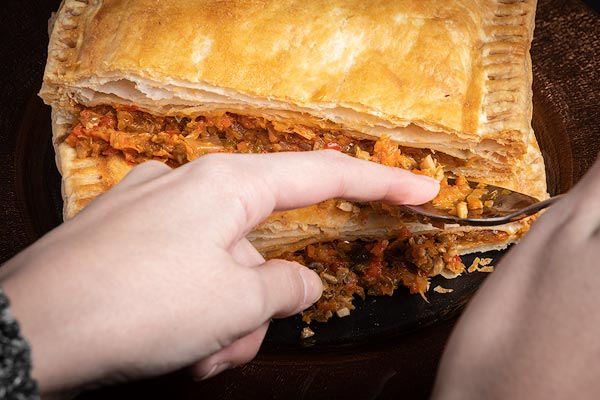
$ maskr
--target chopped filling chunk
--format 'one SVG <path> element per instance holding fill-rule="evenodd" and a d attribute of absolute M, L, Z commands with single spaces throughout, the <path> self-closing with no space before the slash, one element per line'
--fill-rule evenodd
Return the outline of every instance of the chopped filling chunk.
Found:
<path fill-rule="evenodd" d="M 136 164 L 150 159 L 162 161 L 174 168 L 209 153 L 219 152 L 240 153 L 266 153 L 288 151 L 306 151 L 326 149 L 334 149 L 355 157 L 442 178 L 444 170 L 427 149 L 401 148 L 386 137 L 377 140 L 355 139 L 343 130 L 317 129 L 297 125 L 293 129 L 287 129 L 263 118 L 226 113 L 216 116 L 181 117 L 162 117 L 135 110 L 131 107 L 115 106 L 99 106 L 82 109 L 66 142 L 75 148 L 79 157 L 86 157 L 122 153 L 126 160 Z"/>

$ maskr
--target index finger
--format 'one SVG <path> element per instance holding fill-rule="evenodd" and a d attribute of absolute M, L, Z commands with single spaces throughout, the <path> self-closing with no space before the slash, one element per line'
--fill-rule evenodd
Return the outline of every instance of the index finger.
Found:
<path fill-rule="evenodd" d="M 312 205 L 331 198 L 341 198 L 353 201 L 382 201 L 393 204 L 420 204 L 433 198 L 439 192 L 439 183 L 433 178 L 417 175 L 403 169 L 388 167 L 372 162 L 354 158 L 333 150 L 275 153 L 258 155 L 246 154 L 217 154 L 205 156 L 187 166 L 198 169 L 203 179 L 211 179 L 216 181 L 214 187 L 220 187 L 214 198 L 204 191 L 206 199 L 218 207 L 230 207 L 232 200 L 240 205 L 237 211 L 232 209 L 224 210 L 219 214 L 233 216 L 236 222 L 250 228 L 259 223 L 274 211 L 287 210 Z M 220 213 L 213 208 L 216 215 Z M 219 200 L 219 196 L 225 197 Z"/>
<path fill-rule="evenodd" d="M 270 179 L 277 210 L 296 208 L 316 203 L 334 197 L 354 201 L 382 201 L 394 204 L 420 204 L 432 199 L 439 192 L 439 183 L 431 177 L 414 174 L 404 169 L 388 167 L 369 161 L 357 159 L 334 150 L 315 151 L 304 157 L 297 153 L 283 168 L 276 169 L 270 174 L 265 175 L 265 179 Z M 273 156 L 283 156 L 282 152 Z"/>

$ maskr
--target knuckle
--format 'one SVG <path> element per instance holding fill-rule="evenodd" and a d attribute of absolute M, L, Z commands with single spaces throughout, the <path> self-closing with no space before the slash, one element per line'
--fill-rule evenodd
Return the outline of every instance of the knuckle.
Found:
<path fill-rule="evenodd" d="M 350 157 L 346 155 L 339 151 L 333 150 L 323 150 L 319 152 L 319 156 L 329 163 L 334 167 L 340 168 L 346 165 Z"/>
<path fill-rule="evenodd" d="M 123 179 L 123 180 L 128 179 L 140 177 L 150 177 L 171 170 L 171 168 L 161 162 L 153 160 L 149 160 L 137 165 L 131 169 Z"/>
<path fill-rule="evenodd" d="M 211 193 L 218 195 L 220 199 L 226 203 L 239 197 L 243 186 L 240 181 L 240 169 L 237 164 L 232 162 L 231 158 L 227 158 L 217 154 L 209 154 L 189 164 L 189 168 L 185 173 L 185 181 L 197 187 L 201 187 L 203 192 L 208 195 Z"/>
<path fill-rule="evenodd" d="M 193 178 L 199 179 L 204 181 L 208 180 L 212 181 L 216 181 L 221 184 L 226 184 L 237 179 L 238 171 L 235 167 L 230 158 L 226 158 L 221 154 L 208 154 L 189 164 L 189 171 L 186 171 L 186 174 L 192 175 Z"/>
<path fill-rule="evenodd" d="M 143 162 L 135 167 L 134 170 L 136 169 L 140 170 L 159 171 L 167 171 L 171 169 L 171 168 L 162 162 L 154 160 L 150 160 Z"/>
<path fill-rule="evenodd" d="M 258 174 L 251 175 L 248 171 L 247 164 L 242 159 L 233 157 L 229 154 L 209 154 L 194 162 L 190 172 L 194 176 L 185 178 L 201 183 L 203 192 L 213 199 L 218 199 L 219 207 L 228 210 L 233 215 L 237 221 L 242 221 L 253 224 L 257 224 L 264 218 L 263 211 L 269 197 L 264 194 L 271 189 L 265 188 L 263 181 Z"/>

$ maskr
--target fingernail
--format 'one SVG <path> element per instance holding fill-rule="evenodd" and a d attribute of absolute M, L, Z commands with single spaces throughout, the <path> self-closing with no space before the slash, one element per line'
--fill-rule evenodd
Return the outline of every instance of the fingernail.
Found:
<path fill-rule="evenodd" d="M 226 363 L 218 363 L 212 366 L 212 367 L 207 374 L 195 380 L 202 381 L 211 378 L 215 376 L 224 371 L 230 367 L 230 363 L 224 362 Z"/>
<path fill-rule="evenodd" d="M 307 307 L 311 305 L 317 301 L 321 296 L 323 288 L 321 280 L 317 274 L 311 270 L 305 267 L 300 267 L 300 275 L 303 281 L 304 287 L 304 303 Z"/>

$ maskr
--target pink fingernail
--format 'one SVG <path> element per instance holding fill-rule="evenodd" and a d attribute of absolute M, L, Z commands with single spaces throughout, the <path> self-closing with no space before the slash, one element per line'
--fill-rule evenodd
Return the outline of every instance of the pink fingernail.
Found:
<path fill-rule="evenodd" d="M 214 364 L 207 374 L 197 379 L 197 380 L 202 381 L 207 379 L 215 375 L 215 373 L 219 365 L 220 364 Z"/>
<path fill-rule="evenodd" d="M 212 366 L 212 367 L 207 374 L 195 380 L 202 381 L 211 378 L 226 370 L 230 368 L 231 364 L 227 362 L 223 363 L 218 363 Z"/>

